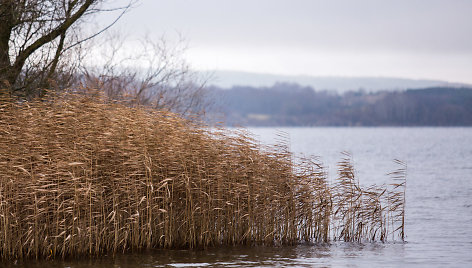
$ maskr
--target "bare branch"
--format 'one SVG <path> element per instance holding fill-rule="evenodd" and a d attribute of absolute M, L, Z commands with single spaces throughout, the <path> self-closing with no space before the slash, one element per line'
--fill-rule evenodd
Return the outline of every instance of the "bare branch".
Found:
<path fill-rule="evenodd" d="M 20 52 L 13 66 L 13 69 L 21 69 L 24 63 L 29 56 L 38 49 L 45 44 L 53 40 L 63 33 L 65 33 L 69 27 L 81 17 L 91 5 L 97 2 L 97 0 L 85 0 L 85 1 L 76 13 L 73 14 L 67 19 L 57 27 L 47 34 L 42 36 L 30 45 L 24 50 Z M 75 5 L 78 0 L 76 0 L 70 3 L 70 7 Z"/>

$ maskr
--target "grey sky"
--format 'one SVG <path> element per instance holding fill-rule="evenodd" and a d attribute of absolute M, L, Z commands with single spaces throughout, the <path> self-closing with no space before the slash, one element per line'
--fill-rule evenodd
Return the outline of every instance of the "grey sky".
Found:
<path fill-rule="evenodd" d="M 442 79 L 454 82 L 472 83 L 472 1 L 464 0 L 328 0 L 324 1 L 306 0 L 238 0 L 234 1 L 216 0 L 141 0 L 138 6 L 129 13 L 120 21 L 118 28 L 137 37 L 146 33 L 154 36 L 182 34 L 189 43 L 187 58 L 194 67 L 202 69 L 236 70 L 293 75 L 394 76 L 412 78 Z"/>

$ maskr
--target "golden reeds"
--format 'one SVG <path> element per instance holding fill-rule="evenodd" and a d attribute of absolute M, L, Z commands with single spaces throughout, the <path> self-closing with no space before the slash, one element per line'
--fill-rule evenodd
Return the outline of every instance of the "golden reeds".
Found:
<path fill-rule="evenodd" d="M 16 103 L 9 100 L 0 100 L 0 254 L 2 259 L 21 258 L 49 258 L 85 255 L 97 256 L 104 253 L 147 248 L 205 247 L 223 244 L 293 244 L 301 241 L 326 242 L 336 238 L 351 241 L 386 239 L 388 232 L 400 231 L 404 239 L 404 184 L 397 182 L 391 191 L 374 187 L 363 189 L 354 178 L 352 166 L 347 158 L 340 163 L 340 180 L 333 186 L 328 185 L 325 171 L 321 164 L 311 158 L 294 161 L 285 141 L 274 147 L 263 147 L 243 131 L 229 132 L 223 129 L 210 129 L 167 112 L 128 107 L 104 102 L 86 97 L 65 95 L 60 99 L 38 102 Z M 398 180 L 405 177 L 404 173 L 398 172 L 393 175 Z"/>
<path fill-rule="evenodd" d="M 373 241 L 377 240 L 386 241 L 389 234 L 394 238 L 394 234 L 398 233 L 401 239 L 404 240 L 404 232 L 405 220 L 404 222 L 406 179 L 406 164 L 396 159 L 395 163 L 399 164 L 400 168 L 390 174 L 394 180 L 390 188 L 373 185 L 369 187 L 362 187 L 356 177 L 351 158 L 349 153 L 343 152 L 344 158 L 339 162 L 338 167 L 339 175 L 338 180 L 332 188 L 333 200 L 333 217 L 332 221 L 333 227 L 333 238 L 346 241 L 361 241 L 365 239 Z"/>

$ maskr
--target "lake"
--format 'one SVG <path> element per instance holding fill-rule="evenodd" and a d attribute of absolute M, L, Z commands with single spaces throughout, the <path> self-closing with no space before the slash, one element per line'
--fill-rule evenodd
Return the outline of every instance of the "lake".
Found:
<path fill-rule="evenodd" d="M 392 241 L 385 243 L 349 243 L 337 242 L 330 244 L 317 245 L 305 244 L 292 247 L 222 247 L 206 250 L 152 250 L 135 254 L 129 253 L 112 257 L 72 261 L 36 262 L 32 261 L 4 264 L 7 267 L 195 267 L 203 266 L 208 267 L 278 267 L 292 266 L 299 267 L 458 267 L 472 267 L 472 128 L 347 128 L 343 127 L 319 128 L 252 128 L 248 129 L 264 144 L 274 143 L 277 138 L 277 133 L 282 132 L 289 136 L 291 150 L 296 154 L 319 156 L 329 172 L 330 181 L 336 179 L 336 165 L 342 156 L 340 152 L 347 151 L 352 154 L 357 175 L 362 185 L 390 183 L 387 173 L 398 168 L 392 159 L 399 159 L 407 163 L 406 222 L 406 242 Z"/>

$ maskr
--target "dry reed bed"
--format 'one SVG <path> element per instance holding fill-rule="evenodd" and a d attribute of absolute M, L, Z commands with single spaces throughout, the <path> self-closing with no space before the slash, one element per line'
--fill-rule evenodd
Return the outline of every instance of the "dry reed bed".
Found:
<path fill-rule="evenodd" d="M 306 159 L 294 163 L 293 156 L 284 142 L 274 147 L 263 148 L 246 133 L 211 130 L 170 113 L 107 103 L 80 96 L 69 96 L 54 101 L 20 103 L 0 100 L 0 254 L 2 259 L 71 257 L 146 248 L 204 247 L 222 244 L 292 244 L 301 241 L 326 242 L 334 239 L 347 241 L 384 240 L 398 228 L 403 239 L 404 213 L 404 174 L 401 169 L 393 175 L 400 181 L 392 191 L 377 187 L 362 189 L 355 180 L 349 157 L 340 162 L 340 178 L 335 185 L 328 185 L 324 168 L 314 160 Z"/>

